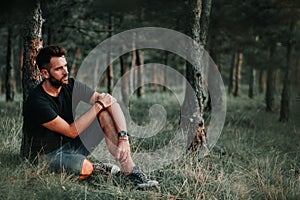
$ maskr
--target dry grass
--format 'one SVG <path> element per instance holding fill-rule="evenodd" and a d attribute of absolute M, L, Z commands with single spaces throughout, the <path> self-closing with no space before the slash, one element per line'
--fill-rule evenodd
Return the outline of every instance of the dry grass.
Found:
<path fill-rule="evenodd" d="M 164 168 L 154 171 L 149 174 L 160 182 L 159 188 L 147 190 L 137 190 L 132 186 L 123 185 L 121 181 L 108 175 L 98 176 L 92 181 L 78 181 L 77 177 L 65 173 L 59 174 L 54 174 L 40 167 L 36 167 L 19 158 L 19 152 L 21 137 L 22 117 L 20 113 L 21 107 L 20 103 L 7 104 L 3 102 L 0 103 L 1 120 L 0 125 L 0 166 L 1 172 L 0 199 L 300 199 L 300 144 L 299 123 L 300 115 L 297 111 L 300 102 L 292 101 L 292 119 L 286 124 L 278 123 L 278 113 L 265 113 L 264 108 L 263 97 L 259 96 L 252 100 L 242 96 L 238 98 L 228 97 L 228 111 L 224 128 L 216 147 L 211 153 L 210 157 L 203 159 L 198 153 L 193 154 L 188 152 L 177 160 Z M 132 108 L 133 118 L 141 123 L 149 120 L 147 115 L 143 115 L 156 98 L 149 96 L 138 104 L 134 98 L 131 102 L 137 106 Z M 155 139 L 139 141 L 135 141 L 134 145 L 146 149 L 158 147 L 160 141 L 165 141 L 160 134 L 160 140 Z M 176 106 L 172 99 L 168 100 L 163 99 L 164 104 L 171 106 L 167 111 L 172 110 L 172 105 Z M 171 124 L 176 122 L 176 111 L 174 115 L 167 116 Z M 172 124 L 167 131 L 172 132 Z"/>

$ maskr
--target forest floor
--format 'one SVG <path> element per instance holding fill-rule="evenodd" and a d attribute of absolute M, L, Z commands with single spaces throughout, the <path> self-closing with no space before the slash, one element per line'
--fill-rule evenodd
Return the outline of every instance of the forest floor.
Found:
<path fill-rule="evenodd" d="M 21 111 L 22 105 L 21 101 L 6 104 L 1 96 L 0 112 L 0 199 L 117 199 L 245 199 L 300 199 L 300 101 L 293 95 L 291 102 L 291 117 L 288 123 L 279 123 L 279 103 L 277 103 L 277 110 L 274 114 L 265 112 L 264 95 L 257 95 L 254 99 L 250 99 L 246 96 L 235 97 L 227 96 L 227 111 L 225 124 L 216 146 L 211 152 L 209 158 L 203 158 L 199 155 L 188 152 L 175 161 L 164 168 L 149 172 L 148 175 L 160 182 L 159 187 L 141 190 L 129 185 L 125 185 L 109 175 L 99 175 L 92 181 L 79 181 L 77 177 L 66 173 L 58 174 L 51 173 L 44 168 L 34 166 L 20 158 L 19 154 L 22 131 L 22 115 Z M 176 120 L 178 105 L 167 95 L 162 99 L 150 93 L 142 100 L 132 99 L 131 105 L 132 118 L 143 125 L 149 122 L 148 112 L 149 106 L 156 102 L 165 105 L 168 113 L 168 120 Z M 135 140 L 132 144 L 133 150 L 139 147 L 156 148 L 159 142 L 164 140 L 160 134 L 158 138 L 150 142 Z M 172 128 L 168 131 L 172 132 Z"/>

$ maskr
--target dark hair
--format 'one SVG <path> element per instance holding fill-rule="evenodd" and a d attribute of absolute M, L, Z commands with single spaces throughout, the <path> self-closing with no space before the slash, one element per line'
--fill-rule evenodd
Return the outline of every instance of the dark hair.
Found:
<path fill-rule="evenodd" d="M 50 70 L 50 59 L 53 57 L 59 57 L 67 55 L 65 54 L 67 53 L 65 49 L 59 46 L 55 45 L 48 45 L 50 46 L 46 46 L 40 49 L 36 58 L 36 63 L 39 69 L 39 70 L 44 69 Z"/>

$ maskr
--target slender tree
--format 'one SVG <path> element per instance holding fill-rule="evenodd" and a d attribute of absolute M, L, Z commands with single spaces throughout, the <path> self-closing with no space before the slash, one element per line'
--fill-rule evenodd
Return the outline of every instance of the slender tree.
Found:
<path fill-rule="evenodd" d="M 14 84 L 13 61 L 13 46 L 12 42 L 13 38 L 12 33 L 12 29 L 11 25 L 7 25 L 9 26 L 8 28 L 7 47 L 7 58 L 6 63 L 7 61 L 6 68 L 5 84 L 6 92 L 6 101 L 9 102 L 13 101 L 14 99 L 15 88 Z"/>
<path fill-rule="evenodd" d="M 253 98 L 254 96 L 254 89 L 255 79 L 256 71 L 252 65 L 249 69 L 249 83 L 248 96 L 249 98 Z"/>
<path fill-rule="evenodd" d="M 111 46 L 109 45 L 107 53 L 107 58 L 109 65 L 106 72 L 107 72 L 107 92 L 111 94 L 113 90 L 114 82 L 113 63 L 112 65 L 111 58 Z M 112 36 L 113 32 L 113 17 L 111 13 L 109 13 L 109 17 L 108 30 L 108 38 L 110 38 Z"/>
<path fill-rule="evenodd" d="M 262 67 L 259 71 L 259 75 L 258 80 L 259 78 L 258 83 L 258 89 L 260 94 L 264 93 L 266 86 L 265 78 L 264 73 L 265 75 L 265 71 Z"/>
<path fill-rule="evenodd" d="M 241 52 L 238 53 L 238 57 L 235 73 L 235 86 L 233 94 L 235 97 L 240 95 L 240 87 L 241 77 L 241 73 L 243 61 L 243 53 Z"/>
<path fill-rule="evenodd" d="M 160 82 L 163 88 L 161 89 L 165 92 L 167 91 L 167 87 L 165 85 L 165 81 L 167 78 L 166 68 L 164 67 L 162 71 L 161 72 L 160 78 Z M 165 66 L 169 66 L 168 65 L 169 52 L 167 51 L 164 52 L 164 57 L 163 62 Z"/>
<path fill-rule="evenodd" d="M 128 55 L 123 55 L 119 57 L 120 61 L 120 74 L 122 83 L 121 84 L 121 88 L 122 100 L 125 105 L 128 105 L 129 103 L 129 99 L 128 95 L 129 93 L 129 79 L 130 81 L 128 74 L 125 73 L 127 73 L 129 69 L 128 64 Z"/>
<path fill-rule="evenodd" d="M 137 97 L 140 98 L 142 97 L 144 93 L 143 78 L 143 60 L 143 52 L 140 50 L 134 50 L 133 52 L 135 59 L 135 66 L 137 71 L 136 72 L 136 80 L 137 84 L 139 87 L 137 89 Z"/>
<path fill-rule="evenodd" d="M 267 74 L 267 83 L 265 101 L 266 99 L 266 111 L 269 112 L 274 112 L 275 110 L 275 99 L 276 81 L 276 71 L 274 68 L 273 58 L 274 56 L 275 50 L 275 46 L 272 44 L 271 44 L 269 52 L 269 58 Z"/>
<path fill-rule="evenodd" d="M 235 86 L 235 72 L 238 58 L 237 53 L 233 53 L 231 57 L 230 70 L 229 77 L 228 90 L 228 94 L 232 94 L 233 93 L 233 89 Z"/>
<path fill-rule="evenodd" d="M 283 87 L 281 96 L 281 100 L 280 119 L 278 119 L 282 122 L 286 122 L 289 120 L 290 98 L 291 72 L 291 58 L 293 47 L 293 34 L 295 26 L 295 22 L 293 20 L 290 24 L 288 34 L 286 50 L 286 61 L 285 74 L 283 83 Z"/>

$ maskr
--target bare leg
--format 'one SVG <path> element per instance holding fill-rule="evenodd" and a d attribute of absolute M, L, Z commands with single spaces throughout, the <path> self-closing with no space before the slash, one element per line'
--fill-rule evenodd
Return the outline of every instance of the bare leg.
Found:
<path fill-rule="evenodd" d="M 112 118 L 110 113 L 106 111 L 102 111 L 99 117 L 100 122 L 105 134 L 105 136 L 106 144 L 110 153 L 114 156 L 115 156 L 118 148 L 118 137 L 117 133 L 118 131 L 114 122 Z M 121 167 L 124 174 L 129 174 L 132 170 L 135 165 L 132 159 L 131 155 L 129 155 L 128 159 L 124 162 L 120 162 Z"/>
<path fill-rule="evenodd" d="M 118 103 L 114 103 L 109 107 L 107 109 L 110 114 L 110 116 L 113 116 L 112 120 L 114 121 L 116 131 L 118 132 L 123 131 L 127 131 L 126 120 L 122 110 L 121 109 L 120 105 Z"/>

